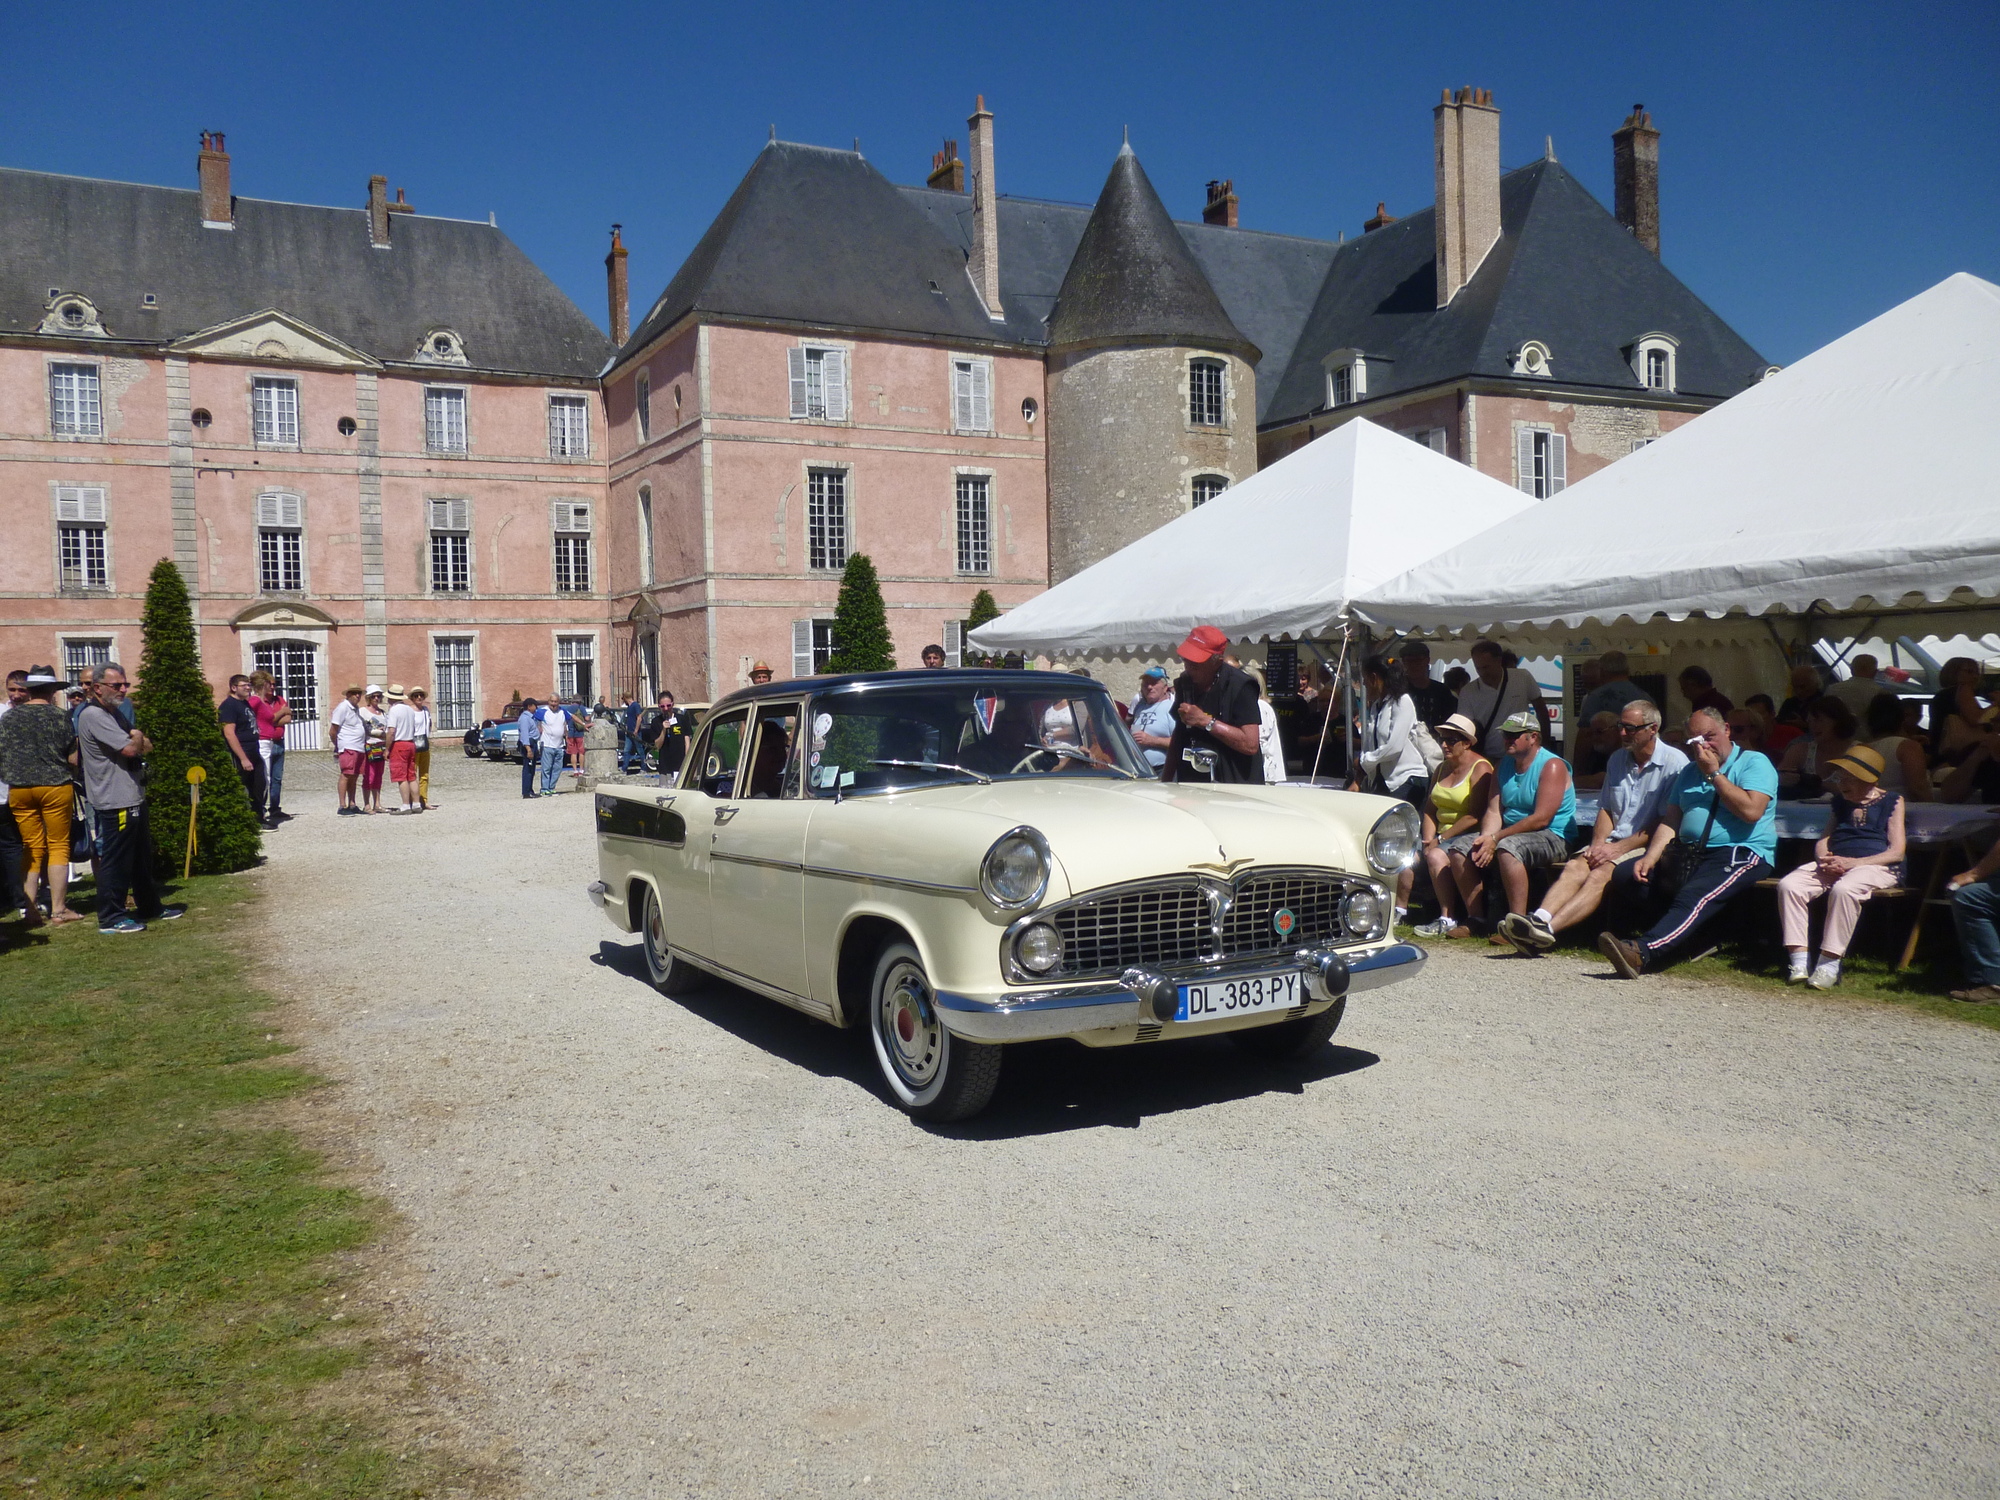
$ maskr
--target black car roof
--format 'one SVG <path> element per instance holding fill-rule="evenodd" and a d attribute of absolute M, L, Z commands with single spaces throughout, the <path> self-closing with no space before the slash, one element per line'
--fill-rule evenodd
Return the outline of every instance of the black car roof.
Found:
<path fill-rule="evenodd" d="M 946 669 L 916 669 L 793 679 L 743 688 L 717 701 L 708 716 L 745 704 L 774 699 L 908 685 L 934 685 L 942 676 L 955 684 L 988 684 L 1015 689 L 1045 686 L 1071 692 L 1089 689 L 1108 691 L 1103 683 L 1082 674 L 1046 670 L 986 668 Z"/>

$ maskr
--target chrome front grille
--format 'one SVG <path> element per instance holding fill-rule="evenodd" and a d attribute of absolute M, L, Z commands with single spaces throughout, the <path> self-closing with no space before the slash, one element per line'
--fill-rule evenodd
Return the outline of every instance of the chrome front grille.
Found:
<path fill-rule="evenodd" d="M 1063 937 L 1063 957 L 1055 971 L 1029 976 L 1008 962 L 1008 973 L 1017 983 L 1118 975 L 1128 968 L 1170 970 L 1359 940 L 1341 922 L 1340 907 L 1345 894 L 1368 883 L 1335 873 L 1293 869 L 1245 872 L 1233 883 L 1194 877 L 1116 888 L 1025 917 L 1011 927 L 1002 945 L 1011 954 L 1012 933 L 1033 922 L 1048 922 Z M 1280 911 L 1292 913 L 1288 932 L 1277 930 Z"/>
<path fill-rule="evenodd" d="M 1249 875 L 1240 882 L 1222 924 L 1222 949 L 1229 956 L 1282 951 L 1301 946 L 1338 943 L 1346 937 L 1340 918 L 1340 904 L 1349 887 L 1341 882 L 1311 875 Z M 1279 934 L 1276 924 L 1280 911 L 1290 911 L 1294 920 L 1289 934 Z"/>
<path fill-rule="evenodd" d="M 1193 881 L 1127 891 L 1071 904 L 1048 917 L 1063 938 L 1063 960 L 1055 974 L 1060 977 L 1119 972 L 1126 968 L 1200 963 L 1208 956 L 1214 941 L 1211 901 L 1199 884 Z"/>

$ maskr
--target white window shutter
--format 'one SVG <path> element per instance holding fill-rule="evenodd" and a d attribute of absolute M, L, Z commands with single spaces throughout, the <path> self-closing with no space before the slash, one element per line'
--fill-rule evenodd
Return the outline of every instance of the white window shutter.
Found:
<path fill-rule="evenodd" d="M 1443 428 L 1433 428 L 1426 435 L 1427 444 L 1433 451 L 1442 455 L 1447 453 L 1447 430 Z"/>
<path fill-rule="evenodd" d="M 62 487 L 57 490 L 58 519 L 62 521 L 102 524 L 106 518 L 105 491 L 101 488 L 80 488 Z"/>
<path fill-rule="evenodd" d="M 278 496 L 273 494 L 260 494 L 257 498 L 257 525 L 262 526 L 278 526 Z"/>
<path fill-rule="evenodd" d="M 970 384 L 971 431 L 986 432 L 992 429 L 991 394 L 991 364 L 984 360 L 974 360 L 970 368 L 971 377 Z"/>
<path fill-rule="evenodd" d="M 958 668 L 962 666 L 963 644 L 963 622 L 959 620 L 950 620 L 945 623 L 944 646 L 947 667 Z"/>
<path fill-rule="evenodd" d="M 813 674 L 813 622 L 809 619 L 792 622 L 792 677 L 797 678 L 810 678 Z"/>
<path fill-rule="evenodd" d="M 971 427 L 971 362 L 954 360 L 952 366 L 953 424 L 955 431 L 965 431 Z"/>
<path fill-rule="evenodd" d="M 792 418 L 801 419 L 808 416 L 808 402 L 806 368 L 806 350 L 798 345 L 788 349 L 790 397 L 790 414 Z"/>
<path fill-rule="evenodd" d="M 826 420 L 838 422 L 846 421 L 848 417 L 848 385 L 847 350 L 827 350 L 824 356 L 823 367 L 825 394 Z"/>
<path fill-rule="evenodd" d="M 1566 438 L 1563 434 L 1549 433 L 1548 440 L 1550 482 L 1549 489 L 1550 496 L 1559 493 L 1566 487 Z"/>
<path fill-rule="evenodd" d="M 1531 495 L 1536 493 L 1534 454 L 1534 429 L 1524 426 L 1516 428 L 1517 488 Z"/>

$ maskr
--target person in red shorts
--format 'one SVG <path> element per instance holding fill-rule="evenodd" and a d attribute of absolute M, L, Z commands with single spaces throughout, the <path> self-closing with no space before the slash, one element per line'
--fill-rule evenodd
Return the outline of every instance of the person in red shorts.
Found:
<path fill-rule="evenodd" d="M 363 688 L 359 685 L 350 685 L 345 691 L 343 701 L 333 709 L 330 721 L 339 764 L 338 815 L 354 815 L 360 812 L 357 802 L 357 790 L 366 757 L 367 724 L 361 713 Z"/>
<path fill-rule="evenodd" d="M 393 814 L 414 814 L 423 811 L 417 796 L 416 743 L 419 723 L 417 711 L 410 703 L 403 684 L 391 683 L 387 695 L 389 705 L 387 713 L 389 738 L 388 774 L 401 796 L 402 806 L 391 810 Z"/>

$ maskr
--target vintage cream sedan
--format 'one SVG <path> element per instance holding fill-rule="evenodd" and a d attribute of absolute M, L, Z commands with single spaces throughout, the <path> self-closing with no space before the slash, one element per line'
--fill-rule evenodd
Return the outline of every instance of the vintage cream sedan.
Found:
<path fill-rule="evenodd" d="M 1392 885 L 1419 845 L 1414 809 L 1387 798 L 1286 787 L 1168 784 L 1156 780 L 1101 684 L 1080 675 L 1028 671 L 924 671 L 832 677 L 763 685 L 719 701 L 702 726 L 676 785 L 598 785 L 595 808 L 600 877 L 589 892 L 619 930 L 640 933 L 652 982 L 672 995 L 713 974 L 839 1026 L 865 1025 L 892 1097 L 910 1114 L 932 1122 L 967 1118 L 991 1100 L 1005 1042 L 1063 1037 L 1099 1047 L 1225 1032 L 1260 1056 L 1298 1055 L 1327 1043 L 1351 993 L 1415 976 L 1424 954 L 1391 938 Z"/>

